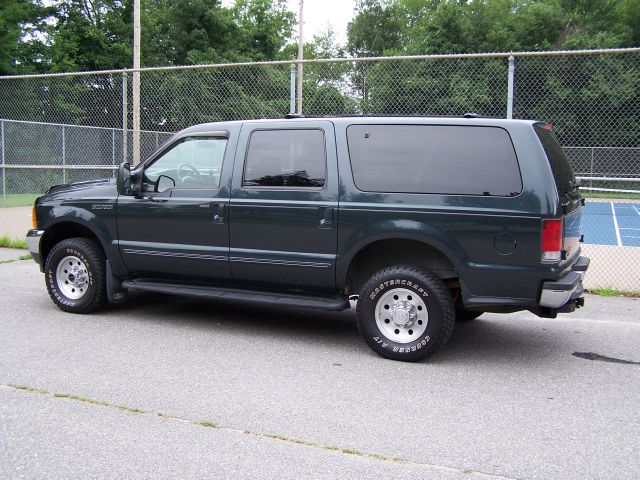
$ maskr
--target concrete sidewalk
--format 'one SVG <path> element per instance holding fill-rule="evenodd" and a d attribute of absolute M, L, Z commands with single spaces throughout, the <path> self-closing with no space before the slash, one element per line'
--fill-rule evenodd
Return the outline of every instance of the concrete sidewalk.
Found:
<path fill-rule="evenodd" d="M 27 250 L 7 248 L 0 248 L 0 261 L 14 260 L 18 260 L 20 256 L 25 255 L 29 253 Z"/>
<path fill-rule="evenodd" d="M 14 240 L 18 239 L 19 240 L 24 239 L 27 232 L 31 227 L 31 206 L 21 206 L 19 207 L 6 207 L 0 208 L 0 237 L 5 236 L 5 235 Z"/>

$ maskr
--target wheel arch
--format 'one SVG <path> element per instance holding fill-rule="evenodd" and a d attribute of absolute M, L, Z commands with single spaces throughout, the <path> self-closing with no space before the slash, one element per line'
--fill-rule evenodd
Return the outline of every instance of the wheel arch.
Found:
<path fill-rule="evenodd" d="M 349 294 L 358 294 L 360 289 L 372 275 L 383 268 L 395 265 L 408 265 L 415 266 L 421 269 L 430 271 L 443 280 L 457 280 L 459 276 L 459 266 L 450 253 L 439 247 L 420 239 L 402 237 L 387 237 L 374 240 L 360 247 L 349 259 L 345 273 L 340 286 L 347 289 Z"/>
<path fill-rule="evenodd" d="M 47 226 L 40 243 L 40 252 L 43 265 L 54 246 L 61 241 L 69 238 L 78 237 L 87 238 L 92 240 L 101 247 L 106 256 L 107 253 L 105 245 L 100 236 L 95 230 L 85 223 L 66 218 L 58 221 Z"/>

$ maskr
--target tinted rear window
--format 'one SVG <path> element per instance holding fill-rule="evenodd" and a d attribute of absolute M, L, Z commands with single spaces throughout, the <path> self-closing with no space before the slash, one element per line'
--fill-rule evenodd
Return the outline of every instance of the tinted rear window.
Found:
<path fill-rule="evenodd" d="M 573 172 L 566 156 L 550 127 L 544 123 L 535 123 L 534 129 L 543 147 L 550 165 L 559 195 L 564 199 L 571 196 L 572 192 L 577 192 L 577 183 Z"/>
<path fill-rule="evenodd" d="M 503 129 L 495 127 L 414 125 L 350 125 L 347 131 L 348 143 L 354 179 L 357 188 L 363 191 L 380 192 L 423 193 L 512 196 L 522 192 L 522 183 L 515 152 L 508 133 Z"/>
<path fill-rule="evenodd" d="M 245 165 L 243 186 L 277 187 L 323 187 L 326 179 L 326 157 L 323 131 L 315 129 L 292 129 L 288 130 L 256 130 L 251 135 Z"/>

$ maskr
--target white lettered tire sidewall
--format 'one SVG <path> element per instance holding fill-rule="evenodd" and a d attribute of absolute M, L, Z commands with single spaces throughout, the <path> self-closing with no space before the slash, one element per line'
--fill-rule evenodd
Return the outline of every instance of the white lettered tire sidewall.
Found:
<path fill-rule="evenodd" d="M 104 272 L 104 255 L 101 249 L 93 241 L 83 238 L 72 238 L 62 241 L 54 246 L 47 258 L 45 266 L 45 279 L 48 292 L 53 302 L 62 310 L 74 313 L 90 313 L 104 304 L 106 296 Z M 66 296 L 59 288 L 56 276 L 60 261 L 68 257 L 77 257 L 86 267 L 88 284 L 86 293 L 81 298 L 73 299 Z"/>
<path fill-rule="evenodd" d="M 398 360 L 415 361 L 426 358 L 440 346 L 446 342 L 451 334 L 455 320 L 454 307 L 448 290 L 439 278 L 432 274 L 407 266 L 397 266 L 383 269 L 373 276 L 363 287 L 358 298 L 356 316 L 359 329 L 365 340 L 373 350 L 385 357 Z M 387 292 L 398 288 L 405 289 L 415 293 L 424 303 L 427 309 L 428 319 L 426 328 L 418 338 L 410 342 L 400 343 L 388 338 L 380 329 L 376 322 L 376 306 L 379 299 Z"/>

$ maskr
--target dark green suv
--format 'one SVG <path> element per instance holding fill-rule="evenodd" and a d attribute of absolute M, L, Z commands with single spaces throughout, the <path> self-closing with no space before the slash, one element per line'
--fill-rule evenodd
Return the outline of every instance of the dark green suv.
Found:
<path fill-rule="evenodd" d="M 531 121 L 478 118 L 365 117 L 301 118 L 201 124 L 179 132 L 146 161 L 137 166 L 121 165 L 116 179 L 55 186 L 35 201 L 35 227 L 26 235 L 30 251 L 43 270 L 52 301 L 65 311 L 88 314 L 108 302 L 122 302 L 130 289 L 304 308 L 344 310 L 357 298 L 357 323 L 367 343 L 382 356 L 402 360 L 422 360 L 447 341 L 457 320 L 470 320 L 486 312 L 530 311 L 547 318 L 582 306 L 582 280 L 590 261 L 579 252 L 582 201 L 574 175 L 548 124 Z"/>

